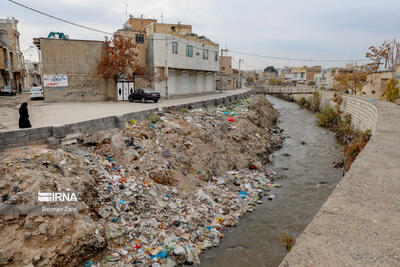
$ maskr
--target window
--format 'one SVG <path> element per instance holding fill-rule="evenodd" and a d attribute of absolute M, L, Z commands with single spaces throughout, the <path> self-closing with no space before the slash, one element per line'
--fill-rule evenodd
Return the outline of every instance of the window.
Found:
<path fill-rule="evenodd" d="M 172 41 L 172 53 L 174 54 L 178 54 L 178 42 L 174 41 L 173 43 Z"/>
<path fill-rule="evenodd" d="M 191 45 L 187 45 L 186 48 L 186 56 L 189 57 L 193 57 L 193 46 Z"/>
<path fill-rule="evenodd" d="M 225 66 L 222 66 L 222 70 L 225 70 Z"/>
<path fill-rule="evenodd" d="M 214 55 L 215 61 L 218 61 L 218 52 L 214 52 Z"/>
<path fill-rule="evenodd" d="M 137 34 L 135 35 L 136 43 L 139 44 L 144 44 L 144 35 L 142 34 Z"/>
<path fill-rule="evenodd" d="M 375 94 L 377 92 L 374 90 L 372 90 L 372 94 Z"/>
<path fill-rule="evenodd" d="M 203 59 L 208 60 L 208 49 L 203 49 Z"/>

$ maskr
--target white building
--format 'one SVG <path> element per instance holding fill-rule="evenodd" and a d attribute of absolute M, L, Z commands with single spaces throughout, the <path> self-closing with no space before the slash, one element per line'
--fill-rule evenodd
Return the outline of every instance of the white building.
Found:
<path fill-rule="evenodd" d="M 24 65 L 25 63 L 25 69 L 26 71 L 24 79 L 25 89 L 27 91 L 29 91 L 31 87 L 41 86 L 41 78 L 40 63 L 38 62 L 34 62 L 29 60 L 25 60 Z"/>
<path fill-rule="evenodd" d="M 322 88 L 326 89 L 327 87 L 326 75 L 326 71 L 324 70 L 322 70 L 322 72 L 314 75 L 314 83 L 318 88 Z"/>
<path fill-rule="evenodd" d="M 166 24 L 152 23 L 146 27 L 147 44 L 146 49 L 146 63 L 148 68 L 152 69 L 154 77 L 153 88 L 160 92 L 162 97 L 167 97 L 175 95 L 193 94 L 198 93 L 211 92 L 216 90 L 215 74 L 219 71 L 219 56 L 218 58 L 219 45 L 210 41 L 204 37 L 199 37 L 195 34 L 193 34 L 191 25 L 173 24 Z"/>

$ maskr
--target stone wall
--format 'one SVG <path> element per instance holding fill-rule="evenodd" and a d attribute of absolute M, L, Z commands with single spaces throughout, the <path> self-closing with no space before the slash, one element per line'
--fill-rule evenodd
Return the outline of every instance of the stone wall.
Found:
<path fill-rule="evenodd" d="M 138 121 L 145 120 L 150 115 L 159 111 L 158 109 L 151 109 L 149 110 L 141 111 L 123 114 L 124 115 L 106 117 L 59 126 L 54 126 L 38 128 L 26 129 L 4 132 L 0 132 L 0 150 L 11 147 L 21 146 L 31 144 L 48 144 L 57 145 L 69 138 L 78 136 L 82 134 L 96 132 L 116 128 L 123 128 L 132 118 Z M 220 105 L 225 104 L 248 97 L 255 92 L 249 91 L 244 93 L 240 93 L 223 97 L 217 97 L 214 99 L 194 102 L 186 104 L 164 107 L 163 110 L 167 109 L 171 107 L 178 108 L 188 108 L 188 109 Z"/>
<path fill-rule="evenodd" d="M 356 127 L 363 130 L 371 129 L 373 133 L 369 142 L 357 158 L 350 169 L 318 212 L 311 222 L 297 239 L 295 245 L 280 266 L 400 266 L 400 139 L 400 107 L 391 103 L 380 101 L 371 102 L 367 99 L 351 96 L 344 96 L 344 111 L 351 114 Z M 325 104 L 331 103 L 332 92 L 322 92 L 321 97 Z"/>

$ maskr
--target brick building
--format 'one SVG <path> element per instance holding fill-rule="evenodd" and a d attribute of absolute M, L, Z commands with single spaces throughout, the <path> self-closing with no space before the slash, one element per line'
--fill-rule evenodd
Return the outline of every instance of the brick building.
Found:
<path fill-rule="evenodd" d="M 23 89 L 24 85 L 24 60 L 22 52 L 20 50 L 19 38 L 20 34 L 17 28 L 18 20 L 13 17 L 13 18 L 0 19 L 0 86 L 6 85 L 10 85 L 18 92 Z"/>

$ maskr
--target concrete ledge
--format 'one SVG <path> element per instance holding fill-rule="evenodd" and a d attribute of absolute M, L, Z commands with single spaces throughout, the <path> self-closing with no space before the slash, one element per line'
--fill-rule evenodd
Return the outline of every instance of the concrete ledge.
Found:
<path fill-rule="evenodd" d="M 373 103 L 365 99 L 349 96 L 345 96 L 346 109 L 358 122 L 359 129 L 366 129 L 372 125 L 373 134 L 370 141 L 359 155 L 349 171 L 337 186 L 311 222 L 297 239 L 295 246 L 282 262 L 280 266 L 400 266 L 400 107 L 391 103 L 377 101 Z"/>
<path fill-rule="evenodd" d="M 16 147 L 29 144 L 43 144 L 47 143 L 52 145 L 56 145 L 69 136 L 80 134 L 91 133 L 116 128 L 122 128 L 133 119 L 140 121 L 145 120 L 149 115 L 160 112 L 158 108 L 149 109 L 141 111 L 106 117 L 58 126 L 53 126 L 28 129 L 23 129 L 5 132 L 0 132 L 0 150 L 11 147 Z M 216 98 L 208 100 L 164 107 L 161 109 L 164 111 L 172 107 L 179 109 L 183 108 L 187 109 L 194 108 L 199 108 L 224 104 L 240 99 L 248 97 L 255 92 L 252 90 L 245 93 L 238 93 L 234 95 L 223 97 L 216 95 Z"/>

